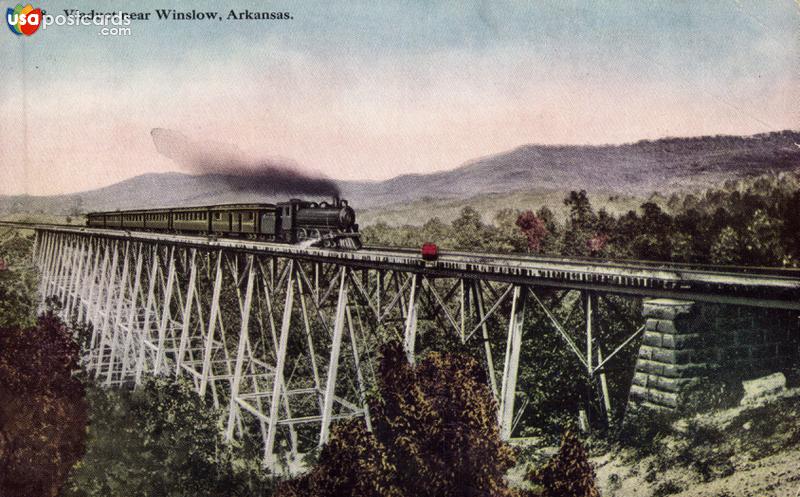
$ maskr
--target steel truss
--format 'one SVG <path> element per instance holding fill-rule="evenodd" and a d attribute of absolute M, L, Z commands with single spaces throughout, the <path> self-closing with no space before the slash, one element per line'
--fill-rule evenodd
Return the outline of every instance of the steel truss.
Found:
<path fill-rule="evenodd" d="M 376 379 L 374 369 L 378 347 L 392 338 L 402 341 L 409 362 L 414 363 L 421 343 L 442 336 L 481 353 L 490 388 L 497 403 L 501 437 L 510 439 L 526 405 L 518 401 L 517 380 L 524 334 L 526 305 L 540 309 L 574 355 L 591 384 L 597 385 L 608 417 L 612 407 L 605 376 L 606 365 L 641 333 L 641 328 L 610 350 L 597 339 L 595 312 L 601 295 L 592 287 L 564 288 L 540 287 L 504 277 L 493 279 L 483 273 L 426 271 L 425 266 L 371 265 L 357 264 L 345 257 L 313 258 L 298 252 L 183 243 L 167 238 L 105 236 L 98 232 L 37 229 L 34 258 L 41 271 L 41 301 L 54 296 L 62 303 L 61 316 L 92 327 L 85 365 L 103 385 L 140 384 L 146 375 L 185 377 L 203 399 L 226 411 L 225 434 L 228 440 L 254 435 L 262 438 L 265 465 L 274 466 L 287 453 L 293 458 L 328 440 L 332 420 L 360 417 L 371 427 L 367 396 Z M 551 309 L 553 299 L 580 309 L 584 326 L 579 330 L 568 330 Z"/>

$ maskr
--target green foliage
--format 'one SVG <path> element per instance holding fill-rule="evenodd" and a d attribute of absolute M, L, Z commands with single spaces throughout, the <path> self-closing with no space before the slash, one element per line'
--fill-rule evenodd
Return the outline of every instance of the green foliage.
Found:
<path fill-rule="evenodd" d="M 557 436 L 570 427 L 579 408 L 586 408 L 586 394 L 589 390 L 585 369 L 539 306 L 530 300 L 526 310 L 525 324 L 526 330 L 537 330 L 524 333 L 518 378 L 518 390 L 525 393 L 528 403 L 515 434 L 519 436 Z M 638 302 L 623 297 L 606 296 L 597 302 L 593 310 L 596 323 L 594 330 L 595 337 L 602 343 L 620 343 L 635 331 L 641 318 L 640 306 Z M 630 372 L 635 364 L 636 346 L 617 354 L 612 366 L 605 369 L 614 414 L 621 416 L 621 410 L 627 402 L 627 392 L 630 381 Z M 579 330 L 585 325 L 581 302 L 574 298 L 576 294 L 563 295 L 559 292 L 537 289 L 537 295 L 563 325 L 566 330 Z M 599 399 L 599 392 L 593 391 L 590 405 L 590 416 L 594 426 L 603 427 L 605 416 L 603 408 L 595 398 Z"/>
<path fill-rule="evenodd" d="M 494 224 L 496 231 L 495 239 L 498 246 L 497 250 L 504 252 L 520 252 L 531 248 L 531 241 L 529 236 L 524 230 L 520 230 L 518 222 L 521 215 L 519 211 L 513 209 L 505 208 L 497 212 L 494 218 Z M 536 251 L 541 248 L 541 242 L 547 234 L 543 223 L 539 220 L 541 227 L 537 227 L 534 236 L 539 243 L 536 247 Z"/>
<path fill-rule="evenodd" d="M 467 246 L 471 244 L 475 244 L 480 245 L 485 237 L 486 231 L 481 219 L 480 215 L 476 210 L 471 207 L 465 207 L 461 212 L 460 216 L 454 220 L 452 224 L 454 241 L 456 245 L 460 247 Z"/>
<path fill-rule="evenodd" d="M 741 256 L 741 243 L 739 234 L 733 227 L 726 226 L 719 234 L 711 248 L 711 262 L 718 264 L 732 264 L 738 261 Z"/>
<path fill-rule="evenodd" d="M 0 422 L 0 496 L 35 497 L 59 494 L 70 468 L 83 454 L 87 418 L 83 384 L 73 374 L 78 367 L 78 348 L 63 323 L 51 314 L 41 316 L 35 327 L 28 328 L 10 327 L 0 328 Z"/>
<path fill-rule="evenodd" d="M 743 254 L 742 259 L 750 264 L 763 265 L 769 265 L 783 259 L 784 251 L 780 240 L 782 220 L 770 217 L 764 209 L 757 209 L 746 226 L 742 235 Z"/>
<path fill-rule="evenodd" d="M 524 235 L 514 224 L 520 212 L 510 209 L 505 209 L 498 212 L 494 220 L 494 225 L 484 223 L 479 213 L 471 207 L 465 207 L 457 218 L 449 226 L 436 217 L 431 218 L 421 227 L 413 226 L 391 227 L 382 222 L 362 229 L 362 237 L 369 245 L 386 246 L 418 247 L 427 242 L 433 242 L 444 249 L 464 249 L 494 252 L 513 252 L 524 251 L 526 244 Z"/>
<path fill-rule="evenodd" d="M 753 264 L 771 266 L 797 266 L 800 259 L 800 181 L 796 175 L 784 174 L 729 182 L 724 187 L 697 194 L 675 195 L 667 202 L 645 202 L 635 211 L 613 216 L 603 209 L 595 210 L 586 191 L 573 191 L 562 202 L 569 215 L 560 223 L 547 206 L 523 211 L 502 209 L 491 224 L 484 223 L 478 210 L 466 207 L 450 226 L 433 217 L 422 229 L 412 226 L 393 227 L 383 224 L 364 228 L 365 243 L 389 246 L 419 247 L 425 240 L 437 243 L 441 248 L 502 253 L 532 251 L 545 256 L 572 256 L 608 259 L 636 259 L 690 263 Z M 531 304 L 526 312 L 526 327 L 542 332 L 525 336 L 519 375 L 519 390 L 525 393 L 528 404 L 515 434 L 526 436 L 555 435 L 567 428 L 566 418 L 573 418 L 579 406 L 585 406 L 587 397 L 596 398 L 598 392 L 589 392 L 585 377 L 577 361 L 541 309 Z M 636 329 L 641 319 L 639 303 L 605 295 L 596 311 L 596 335 L 601 343 L 620 343 Z M 613 407 L 618 410 L 627 403 L 626 393 L 630 383 L 629 372 L 635 361 L 636 342 L 616 356 L 606 371 Z M 580 329 L 583 324 L 582 312 L 572 312 L 574 305 L 557 294 L 540 291 L 544 301 L 567 330 Z M 595 403 L 589 407 L 594 420 L 603 420 L 601 407 Z M 504 343 L 490 337 L 492 350 L 504 351 Z M 506 325 L 500 316 L 499 328 Z"/>
<path fill-rule="evenodd" d="M 22 236 L 16 229 L 0 234 L 0 259 L 2 259 L 4 268 L 0 268 L 0 327 L 32 327 L 36 319 L 36 275 L 30 260 L 33 241 L 30 236 Z"/>
<path fill-rule="evenodd" d="M 397 343 L 391 343 L 384 347 L 379 372 L 379 397 L 374 398 L 370 406 L 373 433 L 367 432 L 362 423 L 352 422 L 337 426 L 333 431 L 331 441 L 322 451 L 318 464 L 311 473 L 300 479 L 285 483 L 278 488 L 277 496 L 415 496 L 512 495 L 504 480 L 505 473 L 515 462 L 512 450 L 500 440 L 496 419 L 496 405 L 486 385 L 485 377 L 478 362 L 465 355 L 432 353 L 415 367 L 408 364 L 401 346 Z"/>
<path fill-rule="evenodd" d="M 364 243 L 386 246 L 419 247 L 424 241 L 434 242 L 444 249 L 476 250 L 502 253 L 532 251 L 545 255 L 590 257 L 700 263 L 741 264 L 796 267 L 800 258 L 800 181 L 796 175 L 780 174 L 727 183 L 724 188 L 707 190 L 703 195 L 687 194 L 682 197 L 675 195 L 666 203 L 644 202 L 638 210 L 615 216 L 602 209 L 596 211 L 586 191 L 572 191 L 562 202 L 569 215 L 560 224 L 546 205 L 535 212 L 505 208 L 497 212 L 492 224 L 483 223 L 481 212 L 466 206 L 450 226 L 433 217 L 422 228 L 411 226 L 391 227 L 382 222 L 363 229 Z M 662 204 L 670 205 L 671 212 L 663 211 Z"/>
<path fill-rule="evenodd" d="M 422 226 L 422 239 L 432 241 L 441 240 L 448 236 L 449 226 L 444 223 L 437 217 L 433 217 Z"/>
<path fill-rule="evenodd" d="M 269 494 L 271 484 L 255 455 L 244 456 L 223 442 L 218 421 L 221 413 L 204 403 L 185 380 L 176 383 L 170 378 L 148 378 L 137 390 L 93 388 L 90 392 L 91 417 L 86 457 L 74 468 L 65 495 L 77 497 L 178 496 L 251 496 Z"/>
<path fill-rule="evenodd" d="M 285 482 L 278 487 L 276 497 L 327 496 L 390 497 L 399 497 L 403 495 L 395 484 L 396 468 L 389 460 L 386 448 L 380 444 L 374 435 L 366 430 L 363 421 L 354 419 L 333 425 L 330 442 L 323 448 L 318 464 L 310 473 L 296 480 Z"/>
<path fill-rule="evenodd" d="M 586 192 L 582 190 L 579 192 L 572 191 L 568 197 L 564 199 L 564 205 L 569 208 L 569 217 L 564 226 L 562 243 L 561 248 L 562 251 L 560 255 L 571 256 L 585 256 L 589 255 L 589 240 L 595 234 L 593 228 L 596 216 L 591 206 Z"/>
<path fill-rule="evenodd" d="M 0 495 L 27 497 L 61 494 L 71 496 L 167 496 L 268 495 L 272 488 L 271 480 L 261 465 L 261 454 L 253 447 L 228 446 L 221 441 L 218 422 L 221 413 L 205 405 L 187 384 L 165 379 L 150 379 L 138 390 L 92 388 L 89 392 L 89 415 L 83 385 L 73 373 L 78 369 L 79 342 L 87 346 L 92 329 L 73 323 L 70 331 L 51 312 L 41 317 L 35 327 L 19 327 L 34 320 L 37 301 L 35 272 L 31 264 L 32 238 L 12 229 L 0 235 L 0 254 L 9 268 L 0 273 Z M 48 298 L 47 308 L 57 308 L 61 303 Z M 90 421 L 87 439 L 87 417 Z"/>

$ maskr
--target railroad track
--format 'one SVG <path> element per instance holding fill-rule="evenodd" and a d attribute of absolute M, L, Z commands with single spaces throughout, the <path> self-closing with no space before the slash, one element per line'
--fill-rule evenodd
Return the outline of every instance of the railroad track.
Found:
<path fill-rule="evenodd" d="M 472 252 L 439 249 L 440 256 L 460 257 L 464 256 L 479 259 L 503 258 L 510 260 L 549 263 L 573 263 L 580 262 L 592 264 L 601 264 L 609 267 L 628 268 L 645 268 L 682 271 L 733 272 L 731 273 L 786 276 L 790 278 L 800 278 L 800 268 L 791 268 L 760 266 L 752 266 L 688 263 L 630 259 L 615 259 L 584 257 L 560 257 L 510 253 Z M 382 252 L 390 251 L 408 254 L 419 254 L 419 248 L 366 245 L 361 249 Z"/>
<path fill-rule="evenodd" d="M 0 226 L 136 240 L 158 243 L 188 245 L 206 249 L 221 249 L 250 252 L 269 253 L 277 257 L 287 257 L 316 262 L 338 264 L 367 269 L 396 270 L 424 275 L 431 278 L 448 277 L 470 278 L 544 287 L 575 289 L 622 294 L 800 310 L 800 270 L 792 269 L 687 264 L 646 261 L 613 261 L 584 258 L 547 257 L 513 254 L 494 254 L 443 250 L 435 261 L 423 261 L 417 249 L 369 246 L 359 250 L 347 250 L 299 246 L 242 239 L 91 228 L 83 226 L 0 222 Z"/>

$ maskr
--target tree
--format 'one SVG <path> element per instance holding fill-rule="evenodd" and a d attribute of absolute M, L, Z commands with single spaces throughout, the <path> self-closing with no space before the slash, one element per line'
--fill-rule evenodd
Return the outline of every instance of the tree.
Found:
<path fill-rule="evenodd" d="M 678 262 L 691 262 L 695 259 L 693 249 L 692 237 L 688 234 L 681 232 L 677 232 L 671 237 L 670 245 L 672 249 L 671 260 Z"/>
<path fill-rule="evenodd" d="M 337 424 L 332 427 L 330 439 L 321 452 L 318 465 L 308 474 L 297 479 L 285 482 L 278 486 L 275 497 L 320 497 L 324 496 L 337 497 L 405 497 L 396 483 L 396 466 L 389 460 L 387 448 L 380 443 L 373 434 L 367 431 L 362 420 L 352 419 Z"/>
<path fill-rule="evenodd" d="M 367 432 L 362 423 L 346 423 L 333 429 L 331 440 L 322 451 L 318 464 L 306 477 L 280 485 L 277 495 L 281 497 L 296 496 L 369 496 L 425 496 L 511 495 L 504 478 L 506 471 L 515 463 L 512 449 L 500 440 L 497 424 L 496 405 L 487 387 L 483 370 L 475 359 L 464 355 L 432 353 L 415 367 L 408 364 L 402 346 L 397 342 L 384 346 L 379 371 L 379 397 L 369 402 L 373 433 Z"/>
<path fill-rule="evenodd" d="M 511 208 L 503 208 L 496 212 L 493 219 L 493 225 L 488 227 L 486 249 L 493 252 L 508 253 L 525 251 L 526 245 L 526 239 L 515 223 L 519 215 L 519 211 Z"/>
<path fill-rule="evenodd" d="M 578 192 L 572 190 L 568 197 L 564 199 L 564 205 L 569 207 L 569 220 L 572 225 L 578 227 L 585 229 L 589 229 L 595 217 L 595 215 L 585 189 Z"/>
<path fill-rule="evenodd" d="M 587 242 L 587 247 L 591 256 L 595 257 L 599 256 L 604 249 L 608 241 L 609 236 L 603 233 L 598 233 L 591 237 Z"/>
<path fill-rule="evenodd" d="M 423 226 L 421 232 L 424 242 L 431 242 L 441 244 L 450 238 L 450 227 L 439 219 L 438 217 L 433 217 L 426 222 Z"/>
<path fill-rule="evenodd" d="M 563 437 L 559 452 L 543 467 L 528 476 L 535 483 L 541 484 L 545 489 L 540 497 L 601 497 L 595 483 L 595 472 L 579 439 L 572 431 L 567 431 Z"/>
<path fill-rule="evenodd" d="M 672 220 L 670 216 L 664 213 L 657 204 L 651 202 L 647 202 L 641 205 L 642 215 L 638 229 L 638 233 L 632 242 L 634 257 L 646 260 L 661 260 L 665 261 L 671 259 L 671 241 L 669 237 L 672 225 Z"/>
<path fill-rule="evenodd" d="M 541 248 L 543 239 L 549 234 L 544 221 L 538 217 L 531 211 L 529 210 L 519 214 L 515 223 L 520 229 L 527 240 L 527 250 L 535 252 L 539 252 Z"/>
<path fill-rule="evenodd" d="M 675 231 L 672 236 L 673 260 L 684 262 L 695 262 L 708 261 L 713 238 L 716 234 L 711 231 L 711 217 L 697 209 L 693 208 L 682 211 L 675 215 L 674 220 Z"/>
<path fill-rule="evenodd" d="M 463 249 L 479 249 L 483 248 L 486 236 L 486 228 L 481 219 L 480 215 L 474 208 L 467 206 L 462 209 L 459 216 L 452 223 L 452 231 L 456 248 Z"/>
<path fill-rule="evenodd" d="M 560 227 L 552 211 L 547 206 L 543 206 L 538 210 L 536 211 L 536 215 L 543 223 L 549 234 L 541 240 L 541 254 L 557 255 L 561 254 L 561 247 L 559 244 Z"/>
<path fill-rule="evenodd" d="M 753 213 L 752 217 L 745 228 L 742 236 L 743 262 L 753 265 L 771 265 L 780 264 L 783 258 L 784 250 L 781 244 L 781 222 L 769 216 L 765 210 L 759 209 Z"/>
<path fill-rule="evenodd" d="M 782 245 L 789 254 L 796 260 L 800 260 L 800 189 L 786 196 L 783 203 L 782 210 Z"/>
<path fill-rule="evenodd" d="M 0 243 L 0 257 L 5 263 L 6 268 L 0 271 L 0 327 L 18 327 L 25 328 L 33 326 L 36 322 L 36 276 L 30 262 L 30 254 L 32 246 L 31 238 L 20 236 L 16 231 L 10 231 Z"/>
<path fill-rule="evenodd" d="M 203 497 L 264 495 L 272 488 L 267 473 L 261 468 L 259 451 L 245 446 L 244 454 L 233 455 L 243 449 L 225 444 L 218 426 L 221 413 L 207 405 L 184 379 L 176 383 L 172 378 L 149 377 L 137 390 L 95 388 L 90 391 L 91 415 L 88 449 L 85 457 L 74 469 L 65 495 L 77 497 L 117 497 L 198 496 Z"/>
<path fill-rule="evenodd" d="M 641 205 L 642 213 L 642 228 L 649 233 L 659 234 L 663 234 L 669 231 L 671 227 L 672 221 L 671 217 L 663 212 L 659 205 L 652 202 L 647 202 Z"/>
<path fill-rule="evenodd" d="M 71 467 L 84 454 L 85 428 L 87 420 L 84 386 L 73 373 L 78 369 L 79 348 L 64 325 L 51 314 L 41 316 L 34 328 L 7 327 L 0 329 L 0 435 L 0 496 L 35 497 L 59 495 Z"/>
<path fill-rule="evenodd" d="M 562 255 L 573 256 L 585 256 L 589 254 L 588 242 L 590 238 L 596 234 L 594 223 L 596 217 L 592 208 L 588 197 L 585 190 L 578 192 L 572 191 L 567 198 L 564 199 L 564 205 L 569 208 L 569 216 L 563 233 L 562 248 Z"/>
<path fill-rule="evenodd" d="M 713 263 L 720 264 L 732 264 L 740 262 L 740 239 L 736 230 L 727 225 L 720 233 L 711 248 L 710 258 Z"/>

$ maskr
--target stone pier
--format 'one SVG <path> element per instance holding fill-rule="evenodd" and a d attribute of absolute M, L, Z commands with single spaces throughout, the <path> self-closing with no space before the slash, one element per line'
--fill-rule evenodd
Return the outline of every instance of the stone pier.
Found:
<path fill-rule="evenodd" d="M 679 409 L 685 407 L 687 395 L 692 390 L 713 384 L 728 390 L 727 395 L 735 397 L 742 381 L 775 372 L 783 372 L 790 377 L 796 376 L 796 368 L 800 367 L 798 340 L 800 336 L 800 321 L 796 312 L 750 307 L 698 303 L 665 299 L 652 299 L 644 301 L 643 312 L 646 322 L 631 389 L 631 401 L 645 406 L 664 409 Z"/>

